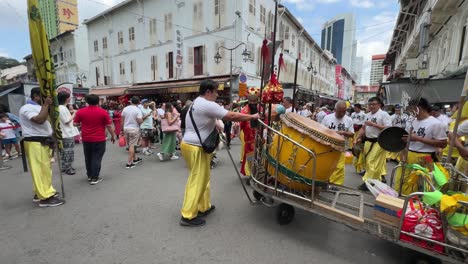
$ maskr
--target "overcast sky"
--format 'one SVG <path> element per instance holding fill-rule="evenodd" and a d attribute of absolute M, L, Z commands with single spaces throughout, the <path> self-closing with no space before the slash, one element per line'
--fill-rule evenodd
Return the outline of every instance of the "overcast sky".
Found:
<path fill-rule="evenodd" d="M 356 37 L 358 41 L 357 56 L 364 56 L 363 83 L 368 84 L 370 72 L 370 59 L 372 55 L 386 53 L 399 7 L 398 0 L 282 0 L 281 2 L 295 15 L 314 39 L 320 43 L 321 28 L 324 22 L 341 13 L 354 13 L 356 17 Z M 0 34 L 2 38 L 0 45 L 0 56 L 12 57 L 20 60 L 30 53 L 30 46 L 27 22 L 26 0 L 0 0 Z M 95 15 L 123 0 L 78 0 L 78 6 L 80 21 Z"/>

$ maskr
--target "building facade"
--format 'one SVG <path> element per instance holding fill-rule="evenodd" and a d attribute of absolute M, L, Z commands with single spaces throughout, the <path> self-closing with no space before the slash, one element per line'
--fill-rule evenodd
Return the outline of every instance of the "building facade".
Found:
<path fill-rule="evenodd" d="M 382 82 L 384 75 L 384 68 L 383 63 L 386 56 L 385 54 L 380 54 L 382 55 L 373 55 L 371 61 L 370 81 L 369 82 L 370 85 L 378 85 Z"/>
<path fill-rule="evenodd" d="M 354 95 L 353 102 L 356 103 L 363 104 L 361 105 L 366 105 L 369 99 L 372 97 L 376 96 L 379 88 L 379 85 L 358 85 L 354 87 Z"/>
<path fill-rule="evenodd" d="M 77 28 L 79 19 L 78 17 L 77 0 L 39 0 L 39 8 L 46 30 L 48 38 L 51 39 L 64 32 L 68 31 L 73 30 Z"/>
<path fill-rule="evenodd" d="M 321 47 L 322 49 L 331 51 L 337 62 L 339 64 L 346 68 L 349 72 L 353 72 L 353 62 L 356 56 L 357 44 L 355 38 L 355 18 L 354 14 L 348 13 L 346 14 L 341 14 L 326 22 L 323 26 L 321 37 Z"/>
<path fill-rule="evenodd" d="M 261 47 L 265 34 L 270 41 L 274 25 L 274 0 L 252 0 L 236 1 L 218 0 L 177 2 L 158 0 L 127 0 L 84 22 L 88 29 L 88 46 L 90 57 L 89 69 L 90 73 L 88 78 L 90 86 L 100 88 L 107 88 L 123 85 L 144 86 L 148 89 L 159 86 L 157 82 L 180 81 L 233 74 L 233 79 L 225 85 L 237 93 L 238 89 L 238 76 L 242 73 L 247 75 L 247 86 L 260 86 L 261 60 Z M 279 53 L 283 52 L 286 69 L 281 70 L 279 80 L 284 83 L 293 83 L 295 60 L 301 54 L 297 84 L 306 89 L 315 90 L 325 93 L 332 93 L 336 88 L 334 74 L 335 60 L 321 49 L 289 11 L 284 7 L 278 10 L 277 40 L 278 44 L 274 64 L 278 63 Z M 233 48 L 239 45 L 232 53 L 232 68 L 230 68 L 231 52 L 224 48 Z M 218 64 L 214 57 L 218 51 L 221 57 Z M 242 54 L 246 49 L 250 55 L 244 59 Z"/>

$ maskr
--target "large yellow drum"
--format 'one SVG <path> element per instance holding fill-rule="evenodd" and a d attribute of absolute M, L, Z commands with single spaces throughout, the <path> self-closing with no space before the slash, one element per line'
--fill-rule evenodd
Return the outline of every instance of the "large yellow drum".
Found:
<path fill-rule="evenodd" d="M 282 123 L 281 128 L 282 133 L 316 154 L 316 184 L 327 183 L 335 168 L 340 157 L 341 153 L 345 151 L 345 139 L 334 131 L 308 118 L 299 115 L 295 113 L 287 113 L 281 116 Z M 311 181 L 313 174 L 313 169 L 314 157 L 306 151 L 284 138 L 275 134 L 272 144 L 269 150 L 268 157 L 269 162 L 268 171 L 270 175 L 275 175 L 276 168 L 278 168 L 278 180 L 284 185 L 294 190 L 303 191 L 311 190 Z"/>

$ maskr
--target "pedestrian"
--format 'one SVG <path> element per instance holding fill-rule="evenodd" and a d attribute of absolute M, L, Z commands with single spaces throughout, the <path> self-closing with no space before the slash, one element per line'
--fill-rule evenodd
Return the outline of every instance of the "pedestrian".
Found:
<path fill-rule="evenodd" d="M 180 224 L 184 226 L 200 226 L 205 224 L 205 220 L 201 218 L 215 211 L 215 206 L 210 203 L 210 165 L 212 154 L 205 152 L 201 146 L 208 136 L 213 132 L 216 127 L 216 120 L 220 119 L 232 121 L 246 121 L 258 119 L 259 114 L 250 115 L 242 114 L 229 111 L 221 107 L 215 103 L 218 95 L 218 85 L 215 81 L 208 79 L 201 82 L 199 90 L 199 96 L 194 101 L 185 122 L 186 124 L 186 131 L 181 146 L 182 155 L 186 162 L 189 170 L 189 176 L 186 184 L 183 205 L 181 211 L 181 216 Z"/>
<path fill-rule="evenodd" d="M 283 100 L 283 106 L 285 107 L 286 111 L 286 113 L 294 111 L 293 110 L 292 100 L 291 97 L 284 97 Z"/>
<path fill-rule="evenodd" d="M 1 141 L 1 143 L 6 152 L 6 159 L 11 158 L 17 157 L 16 155 L 20 156 L 22 155 L 20 149 L 17 138 L 15 132 L 16 126 L 13 122 L 9 120 L 8 115 L 5 113 L 0 113 L 0 130 L 4 135 L 4 136 Z M 12 146 L 14 146 L 17 153 L 14 155 L 11 154 L 11 150 Z"/>
<path fill-rule="evenodd" d="M 358 135 L 354 141 L 354 145 L 355 145 L 363 141 L 364 143 L 363 153 L 365 168 L 365 173 L 362 179 L 363 183 L 359 187 L 360 190 L 368 190 L 365 181 L 368 179 L 372 179 L 381 180 L 385 182 L 385 178 L 383 176 L 386 172 L 386 151 L 381 148 L 377 141 L 380 132 L 387 127 L 391 126 L 391 120 L 389 114 L 380 109 L 383 105 L 381 99 L 378 97 L 373 97 L 368 100 L 368 107 L 370 111 L 366 116 L 366 121 L 358 133 Z"/>
<path fill-rule="evenodd" d="M 224 126 L 224 130 L 226 142 L 226 148 L 229 149 L 230 149 L 231 141 L 231 134 L 233 122 L 231 121 L 229 121 L 223 120 Z M 230 105 L 227 105 L 224 107 L 226 110 L 230 110 Z"/>
<path fill-rule="evenodd" d="M 79 135 L 78 129 L 73 125 L 73 121 L 75 117 L 76 111 L 71 114 L 69 109 L 65 106 L 70 103 L 70 93 L 64 92 L 59 92 L 57 97 L 59 104 L 59 118 L 61 127 L 62 135 L 62 141 L 63 147 L 60 152 L 61 159 L 62 163 L 62 171 L 69 175 L 74 175 L 77 171 L 73 168 L 74 156 L 75 136 Z"/>
<path fill-rule="evenodd" d="M 325 106 L 321 108 L 319 112 L 316 116 L 316 120 L 318 123 L 322 123 L 323 120 L 327 114 L 328 108 Z"/>
<path fill-rule="evenodd" d="M 165 113 L 165 103 L 162 103 L 162 105 L 161 103 L 157 109 L 158 120 L 159 126 L 158 125 L 159 130 L 159 134 L 160 136 L 159 140 L 161 143 L 162 145 L 163 138 L 164 132 L 163 134 L 161 122 L 164 117 Z"/>
<path fill-rule="evenodd" d="M 172 160 L 176 160 L 180 158 L 175 155 L 176 149 L 176 133 L 180 130 L 179 115 L 178 113 L 174 113 L 172 103 L 166 103 L 165 108 L 165 113 L 164 117 L 161 122 L 162 124 L 162 130 L 164 134 L 161 150 L 161 152 L 157 153 L 158 158 L 162 161 L 166 160 L 168 157 Z"/>
<path fill-rule="evenodd" d="M 322 124 L 332 130 L 341 135 L 347 139 L 354 137 L 354 131 L 353 120 L 348 116 L 346 116 L 346 110 L 347 108 L 346 101 L 338 101 L 335 106 L 335 113 L 328 115 L 322 120 Z M 337 166 L 333 173 L 329 178 L 329 182 L 336 185 L 343 185 L 345 180 L 345 152 L 342 152 L 338 161 Z"/>
<path fill-rule="evenodd" d="M 115 143 L 115 131 L 107 111 L 99 107 L 99 96 L 92 94 L 88 94 L 85 99 L 88 106 L 77 111 L 74 120 L 74 124 L 81 126 L 84 156 L 88 180 L 92 186 L 102 181 L 100 175 L 102 159 L 106 149 L 106 128 L 111 136 L 111 142 Z"/>
<path fill-rule="evenodd" d="M 140 136 L 139 126 L 143 122 L 143 118 L 142 111 L 138 107 L 140 101 L 138 97 L 134 96 L 130 100 L 131 104 L 123 109 L 122 114 L 122 118 L 121 125 L 122 123 L 123 134 L 126 138 L 127 143 L 129 148 L 128 153 L 128 160 L 126 166 L 127 169 L 134 168 L 138 164 L 142 162 L 142 159 L 137 157 L 135 152 Z"/>
<path fill-rule="evenodd" d="M 185 132 L 185 119 L 188 112 L 193 102 L 191 100 L 187 100 L 185 103 L 183 108 L 182 108 L 180 120 L 181 120 L 181 126 L 182 134 L 186 133 Z"/>
<path fill-rule="evenodd" d="M 251 176 L 251 171 L 250 169 L 253 164 L 254 160 L 255 143 L 255 139 L 259 125 L 257 120 L 250 121 L 246 121 L 240 122 L 240 128 L 243 134 L 243 142 L 244 140 L 243 149 L 243 155 L 242 159 L 241 172 L 244 176 L 249 177 Z M 248 103 L 241 110 L 241 114 L 251 115 L 256 114 L 263 111 L 258 106 L 259 102 L 260 88 L 250 88 L 248 92 Z"/>
<path fill-rule="evenodd" d="M 52 168 L 50 160 L 50 149 L 54 147 L 54 142 L 52 138 L 52 128 L 48 120 L 50 106 L 53 102 L 51 97 L 47 97 L 41 105 L 41 93 L 39 87 L 35 87 L 30 92 L 31 100 L 28 100 L 26 104 L 20 108 L 19 115 L 21 125 L 23 130 L 25 155 L 27 159 L 32 178 L 34 194 L 33 202 L 38 202 L 39 207 L 53 207 L 62 205 L 65 201 L 58 198 L 58 194 L 52 184 Z"/>
<path fill-rule="evenodd" d="M 142 99 L 140 103 L 144 106 L 141 109 L 143 122 L 140 124 L 141 138 L 142 153 L 145 155 L 150 155 L 153 153 L 152 152 L 150 148 L 150 140 L 153 136 L 153 112 L 149 106 L 150 103 L 148 99 Z"/>
<path fill-rule="evenodd" d="M 113 117 L 113 122 L 117 139 L 119 139 L 120 135 L 121 127 L 122 109 L 122 105 L 120 104 L 118 104 L 115 108 L 115 109 Z"/>

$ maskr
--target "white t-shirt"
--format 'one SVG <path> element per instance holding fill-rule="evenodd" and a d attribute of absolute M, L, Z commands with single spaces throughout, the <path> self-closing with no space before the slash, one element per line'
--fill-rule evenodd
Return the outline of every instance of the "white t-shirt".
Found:
<path fill-rule="evenodd" d="M 79 134 L 79 132 L 77 128 L 73 125 L 73 120 L 71 119 L 71 115 L 69 109 L 63 105 L 59 106 L 60 115 L 59 115 L 62 133 L 63 138 L 72 138 Z M 71 121 L 71 122 L 68 121 L 72 120 Z M 66 123 L 69 122 L 68 124 Z"/>
<path fill-rule="evenodd" d="M 327 116 L 326 112 L 322 111 L 320 111 L 316 116 L 317 121 L 318 123 L 322 123 L 322 122 L 325 117 L 326 116 Z"/>
<path fill-rule="evenodd" d="M 345 115 L 342 119 L 337 119 L 335 114 L 331 114 L 329 115 L 328 115 L 323 119 L 322 124 L 323 125 L 330 129 L 337 131 L 346 131 L 354 133 L 354 131 L 353 122 L 351 118 Z"/>
<path fill-rule="evenodd" d="M 47 137 L 51 136 L 53 132 L 50 124 L 48 120 L 41 124 L 38 124 L 30 120 L 39 114 L 41 110 L 41 105 L 25 104 L 27 105 L 22 106 L 19 112 L 20 122 L 23 132 L 23 137 L 31 137 L 36 136 Z"/>
<path fill-rule="evenodd" d="M 449 125 L 451 121 L 451 119 L 447 116 L 443 114 L 440 115 L 440 116 L 436 118 L 438 120 L 446 125 Z"/>
<path fill-rule="evenodd" d="M 130 105 L 126 107 L 125 107 L 122 112 L 122 117 L 124 117 L 124 129 L 127 128 L 139 128 L 139 124 L 137 120 L 137 118 L 142 118 L 142 113 L 140 109 L 136 106 L 134 105 Z"/>
<path fill-rule="evenodd" d="M 288 108 L 285 110 L 285 113 L 292 112 L 292 106 Z"/>
<path fill-rule="evenodd" d="M 312 115 L 311 111 L 307 109 L 305 109 L 301 111 L 300 114 L 302 116 L 308 117 Z"/>
<path fill-rule="evenodd" d="M 354 112 L 351 114 L 351 118 L 352 118 L 354 124 L 357 125 L 364 125 L 365 120 L 366 116 L 366 114 L 362 111 L 358 112 L 360 113 Z"/>
<path fill-rule="evenodd" d="M 428 139 L 443 140 L 447 139 L 446 130 L 446 125 L 442 123 L 434 117 L 431 116 L 423 120 L 419 120 L 415 119 L 412 123 L 413 128 L 413 132 L 418 136 Z M 419 142 L 411 141 L 409 146 L 409 150 L 418 152 L 422 152 L 427 153 L 436 152 L 439 148 L 432 146 Z M 408 133 L 410 128 L 408 126 Z"/>
<path fill-rule="evenodd" d="M 4 136 L 3 140 L 4 139 L 11 139 L 16 138 L 15 132 L 13 127 L 16 126 L 9 120 L 8 120 L 4 123 L 0 122 L 0 134 L 1 132 Z"/>
<path fill-rule="evenodd" d="M 194 101 L 192 107 L 188 110 L 192 109 L 192 113 L 194 121 L 197 127 L 200 134 L 201 140 L 203 142 L 215 128 L 217 119 L 222 119 L 229 111 L 225 109 L 221 106 L 215 102 L 209 101 L 202 97 L 197 97 Z M 189 112 L 187 112 L 185 122 L 186 127 L 184 136 L 183 141 L 189 144 L 194 145 L 201 146 L 200 140 L 197 135 L 194 129 Z"/>
<path fill-rule="evenodd" d="M 373 112 L 369 112 L 366 116 L 366 121 L 369 121 L 375 123 L 379 125 L 383 125 L 387 127 L 392 126 L 390 117 L 388 113 L 380 109 L 374 114 L 371 113 Z M 377 138 L 379 135 L 381 130 L 375 127 L 367 126 L 366 127 L 365 134 L 367 138 Z"/>
<path fill-rule="evenodd" d="M 164 117 L 165 113 L 165 111 L 161 108 L 159 108 L 156 110 L 158 114 L 160 117 Z"/>
<path fill-rule="evenodd" d="M 465 121 L 459 125 L 457 132 L 458 135 L 461 136 L 468 136 L 468 120 Z"/>
<path fill-rule="evenodd" d="M 406 123 L 408 120 L 409 116 L 405 114 L 397 115 L 399 114 L 395 114 L 391 116 L 391 120 L 392 126 L 394 126 L 402 128 L 406 128 Z"/>

